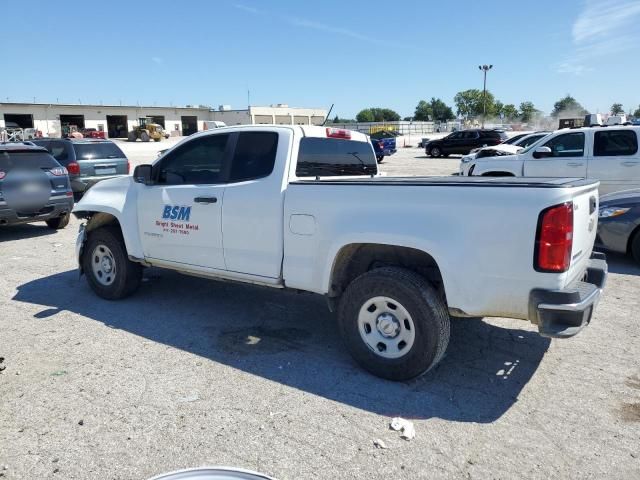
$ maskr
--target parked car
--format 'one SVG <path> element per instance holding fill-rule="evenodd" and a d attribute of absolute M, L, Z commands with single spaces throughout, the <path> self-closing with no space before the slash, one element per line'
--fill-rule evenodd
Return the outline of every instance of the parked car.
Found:
<path fill-rule="evenodd" d="M 68 223 L 74 202 L 67 170 L 56 161 L 44 148 L 25 143 L 17 142 L 13 143 L 0 143 L 0 226 L 44 221 L 51 229 L 63 229 Z"/>
<path fill-rule="evenodd" d="M 425 153 L 433 157 L 447 156 L 451 154 L 460 154 L 465 155 L 475 148 L 497 145 L 508 139 L 506 133 L 500 130 L 480 129 L 471 129 L 454 132 L 444 138 L 435 140 L 430 140 L 425 146 Z"/>
<path fill-rule="evenodd" d="M 79 131 L 82 134 L 84 138 L 105 139 L 105 132 L 103 131 L 98 130 L 95 128 L 85 128 Z"/>
<path fill-rule="evenodd" d="M 449 316 L 510 317 L 531 320 L 543 336 L 570 337 L 588 325 L 606 277 L 606 263 L 602 255 L 592 256 L 598 212 L 597 182 L 588 180 L 391 177 L 376 176 L 378 166 L 368 137 L 360 132 L 314 126 L 245 125 L 192 134 L 149 165 L 138 166 L 132 176 L 108 180 L 95 185 L 74 208 L 74 215 L 87 221 L 80 229 L 76 245 L 77 260 L 92 290 L 103 299 L 116 300 L 133 294 L 141 283 L 143 266 L 157 266 L 192 275 L 312 292 L 323 296 L 337 313 L 339 329 L 350 353 L 362 367 L 384 378 L 403 381 L 428 371 L 443 357 L 450 336 Z"/>
<path fill-rule="evenodd" d="M 115 143 L 109 140 L 44 138 L 32 140 L 33 143 L 47 149 L 58 162 L 68 170 L 74 195 L 77 199 L 94 184 L 105 179 L 129 175 L 130 165 L 127 157 Z"/>
<path fill-rule="evenodd" d="M 602 196 L 599 210 L 598 233 L 596 237 L 596 248 L 609 251 L 632 255 L 636 262 L 640 263 L 640 189 L 619 192 Z"/>
<path fill-rule="evenodd" d="M 389 132 L 378 132 L 371 135 L 370 140 L 373 147 L 378 164 L 383 162 L 385 156 L 389 156 L 397 152 L 396 143 L 396 135 Z"/>
<path fill-rule="evenodd" d="M 600 180 L 600 193 L 605 194 L 628 189 L 640 188 L 640 153 L 638 149 L 638 138 L 640 127 L 634 126 L 618 126 L 616 127 L 585 127 L 574 129 L 556 131 L 514 155 L 479 158 L 461 165 L 461 175 L 490 176 L 569 177 Z"/>
<path fill-rule="evenodd" d="M 517 140 L 512 142 L 506 141 L 498 145 L 490 147 L 484 147 L 472 150 L 468 155 L 463 156 L 461 160 L 462 164 L 465 164 L 478 158 L 501 156 L 516 154 L 549 134 L 551 132 L 537 132 L 532 134 L 518 135 Z"/>

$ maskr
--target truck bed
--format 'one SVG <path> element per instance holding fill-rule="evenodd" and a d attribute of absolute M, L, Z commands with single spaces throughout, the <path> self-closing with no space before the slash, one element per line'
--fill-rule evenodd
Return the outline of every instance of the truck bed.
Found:
<path fill-rule="evenodd" d="M 299 180 L 290 182 L 291 184 L 336 185 L 384 185 L 395 186 L 400 185 L 423 186 L 461 186 L 484 187 L 555 188 L 565 188 L 580 187 L 597 184 L 596 180 L 580 178 L 558 178 L 536 177 L 457 177 L 453 176 L 433 177 L 412 176 L 402 177 L 381 177 L 352 177 L 346 178 L 324 177 L 319 179 Z"/>

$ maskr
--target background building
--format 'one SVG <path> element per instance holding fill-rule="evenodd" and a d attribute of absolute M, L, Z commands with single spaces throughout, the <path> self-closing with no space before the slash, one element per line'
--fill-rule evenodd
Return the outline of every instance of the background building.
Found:
<path fill-rule="evenodd" d="M 173 135 L 188 135 L 205 129 L 204 122 L 213 120 L 222 121 L 229 125 L 247 124 L 318 125 L 323 123 L 328 112 L 324 109 L 298 108 L 280 104 L 264 107 L 254 106 L 241 110 L 232 110 L 229 106 L 221 105 L 218 110 L 207 107 L 128 106 L 69 104 L 19 103 L 0 103 L 0 128 L 7 127 L 34 128 L 42 132 L 43 136 L 60 137 L 64 126 L 75 126 L 79 129 L 92 128 L 105 131 L 110 138 L 125 138 L 128 131 L 138 124 L 138 117 L 151 117 Z"/>

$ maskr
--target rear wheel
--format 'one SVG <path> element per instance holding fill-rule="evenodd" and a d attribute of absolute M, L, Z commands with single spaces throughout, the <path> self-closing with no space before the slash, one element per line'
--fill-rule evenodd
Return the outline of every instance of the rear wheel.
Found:
<path fill-rule="evenodd" d="M 140 138 L 142 141 L 143 142 L 149 142 L 150 138 L 147 132 L 143 131 L 140 136 Z"/>
<path fill-rule="evenodd" d="M 408 380 L 425 373 L 440 361 L 448 344 L 450 332 L 449 315 L 445 304 L 436 291 L 424 278 L 409 270 L 395 267 L 384 267 L 367 272 L 354 280 L 347 288 L 340 301 L 338 319 L 343 338 L 350 353 L 360 366 L 377 376 L 396 381 Z"/>
<path fill-rule="evenodd" d="M 442 151 L 441 150 L 439 147 L 432 147 L 429 153 L 431 157 L 439 157 L 442 155 Z"/>
<path fill-rule="evenodd" d="M 376 159 L 377 159 L 377 163 L 379 164 L 383 162 L 384 158 L 384 156 L 377 156 Z"/>
<path fill-rule="evenodd" d="M 108 300 L 114 300 L 124 298 L 135 292 L 141 283 L 142 275 L 142 266 L 129 260 L 121 234 L 117 228 L 111 227 L 103 227 L 90 232 L 88 239 L 83 249 L 82 266 L 90 286 L 97 295 Z"/>
<path fill-rule="evenodd" d="M 640 264 L 640 230 L 638 230 L 633 237 L 630 246 L 630 250 L 633 257 L 636 262 Z"/>
<path fill-rule="evenodd" d="M 135 142 L 137 138 L 136 137 L 136 133 L 132 131 L 130 133 L 129 131 L 127 138 L 129 142 Z"/>
<path fill-rule="evenodd" d="M 46 220 L 46 223 L 49 228 L 56 230 L 65 228 L 68 224 L 70 219 L 70 214 L 66 213 L 68 214 L 63 215 L 63 216 Z"/>

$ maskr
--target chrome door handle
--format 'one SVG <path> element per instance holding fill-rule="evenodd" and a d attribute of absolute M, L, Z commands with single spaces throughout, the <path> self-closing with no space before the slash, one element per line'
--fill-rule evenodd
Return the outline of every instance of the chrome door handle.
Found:
<path fill-rule="evenodd" d="M 202 204 L 206 204 L 217 203 L 217 197 L 194 197 L 194 202 Z"/>
<path fill-rule="evenodd" d="M 577 167 L 582 166 L 585 164 L 583 163 L 571 162 L 566 164 L 568 165 L 566 166 Z"/>
<path fill-rule="evenodd" d="M 630 161 L 629 161 L 622 162 L 622 165 L 625 166 L 634 166 L 639 164 L 640 162 Z"/>

